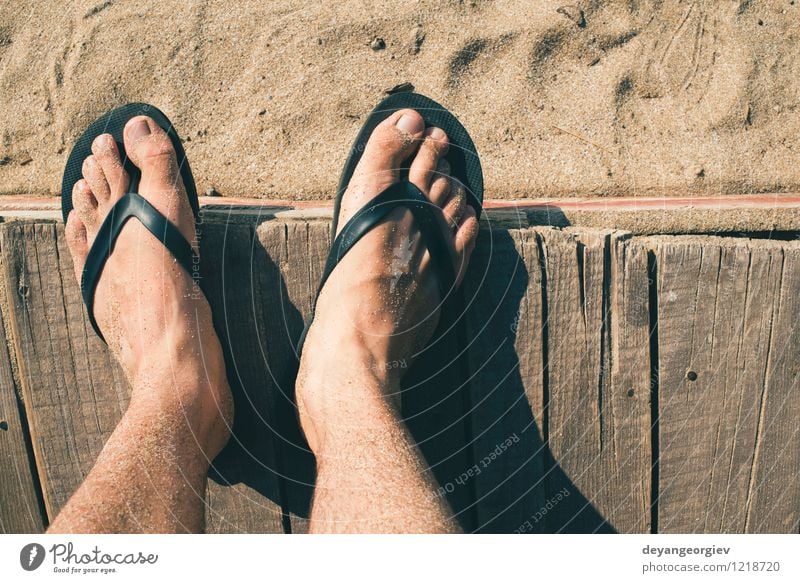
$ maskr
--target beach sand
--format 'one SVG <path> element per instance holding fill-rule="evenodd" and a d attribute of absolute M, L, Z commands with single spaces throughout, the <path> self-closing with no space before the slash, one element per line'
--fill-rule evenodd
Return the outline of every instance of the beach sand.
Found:
<path fill-rule="evenodd" d="M 798 99 L 800 92 L 800 1 L 627 0 L 592 1 L 472 0 L 303 2 L 299 0 L 254 1 L 0 0 L 0 194 L 58 194 L 63 166 L 72 143 L 88 123 L 114 105 L 145 100 L 164 110 L 181 132 L 201 193 L 213 189 L 222 195 L 298 199 L 331 199 L 348 149 L 366 115 L 391 88 L 406 83 L 452 109 L 471 132 L 483 160 L 488 198 L 711 194 L 800 190 Z"/>

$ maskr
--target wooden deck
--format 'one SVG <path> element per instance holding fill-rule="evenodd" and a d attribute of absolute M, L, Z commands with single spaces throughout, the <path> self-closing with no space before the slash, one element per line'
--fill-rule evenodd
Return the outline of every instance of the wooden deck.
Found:
<path fill-rule="evenodd" d="M 447 371 L 407 392 L 404 412 L 455 511 L 467 529 L 488 532 L 797 532 L 800 527 L 800 325 L 800 242 L 733 237 L 637 235 L 615 230 L 533 227 L 504 218 L 484 228 L 466 286 L 471 382 L 461 387 L 448 383 Z M 328 246 L 329 222 L 242 209 L 207 211 L 203 241 L 205 283 L 225 350 L 237 408 L 234 444 L 219 458 L 209 481 L 206 516 L 210 532 L 305 532 L 314 461 L 300 448 L 291 400 L 291 380 L 295 362 L 292 346 L 307 316 Z M 59 221 L 29 218 L 0 224 L 0 334 L 0 532 L 40 532 L 56 514 L 85 476 L 125 408 L 130 390 L 87 321 Z"/>

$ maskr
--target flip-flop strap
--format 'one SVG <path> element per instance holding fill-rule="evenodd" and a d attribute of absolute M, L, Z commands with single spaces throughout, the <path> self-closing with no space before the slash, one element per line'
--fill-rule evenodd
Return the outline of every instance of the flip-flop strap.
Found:
<path fill-rule="evenodd" d="M 404 207 L 410 210 L 421 233 L 424 242 L 431 256 L 437 271 L 439 287 L 443 298 L 450 291 L 455 282 L 455 274 L 452 255 L 444 235 L 448 227 L 440 208 L 429 201 L 425 195 L 411 182 L 402 181 L 392 185 L 365 205 L 348 221 L 332 244 L 319 287 L 318 294 L 337 265 L 362 237 L 372 229 L 393 210 L 399 207 Z"/>
<path fill-rule="evenodd" d="M 127 220 L 134 217 L 157 238 L 170 252 L 191 277 L 199 264 L 198 257 L 176 226 L 143 197 L 135 192 L 129 192 L 116 202 L 102 223 L 95 240 L 88 254 L 81 278 L 81 290 L 91 324 L 100 338 L 105 341 L 95 320 L 93 307 L 95 291 L 105 263 L 112 252 L 116 241 Z"/>

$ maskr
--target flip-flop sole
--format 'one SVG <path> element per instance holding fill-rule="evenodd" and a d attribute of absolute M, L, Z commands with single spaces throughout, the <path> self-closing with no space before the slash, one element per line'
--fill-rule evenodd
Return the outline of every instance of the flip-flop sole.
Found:
<path fill-rule="evenodd" d="M 156 107 L 143 103 L 132 103 L 114 109 L 97 119 L 84 131 L 75 144 L 68 158 L 63 177 L 61 193 L 62 203 L 62 212 L 64 223 L 73 207 L 72 192 L 74 186 L 82 177 L 82 168 L 84 160 L 92 154 L 91 145 L 96 137 L 105 133 L 111 134 L 116 142 L 122 159 L 123 166 L 131 178 L 131 190 L 137 190 L 141 171 L 128 159 L 124 146 L 123 131 L 128 120 L 140 115 L 149 116 L 167 133 L 175 149 L 180 172 L 192 210 L 196 218 L 199 212 L 199 205 L 195 182 L 180 139 L 169 119 Z"/>
<path fill-rule="evenodd" d="M 451 166 L 451 175 L 465 186 L 468 204 L 474 208 L 479 218 L 482 209 L 484 188 L 482 169 L 477 151 L 473 142 L 467 131 L 454 115 L 444 107 L 431 99 L 416 93 L 405 92 L 391 95 L 385 99 L 371 112 L 355 140 L 341 175 L 334 208 L 333 233 L 337 230 L 341 201 L 352 177 L 354 171 L 363 154 L 368 140 L 377 125 L 397 111 L 408 108 L 416 110 L 423 117 L 426 127 L 440 127 L 447 134 L 450 146 L 445 158 Z"/>

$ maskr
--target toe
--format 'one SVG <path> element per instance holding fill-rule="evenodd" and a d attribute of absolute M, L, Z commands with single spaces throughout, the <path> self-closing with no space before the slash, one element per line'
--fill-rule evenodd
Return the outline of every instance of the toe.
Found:
<path fill-rule="evenodd" d="M 124 130 L 124 142 L 126 151 L 130 159 L 142 172 L 140 188 L 143 192 L 154 192 L 183 191 L 175 151 L 171 141 L 166 133 L 152 118 L 145 116 L 138 116 L 128 121 Z"/>
<path fill-rule="evenodd" d="M 424 130 L 424 121 L 418 112 L 409 109 L 405 109 L 396 112 L 377 126 L 370 136 L 359 166 L 365 166 L 366 171 L 372 170 L 376 172 L 390 172 L 396 181 L 401 166 L 410 156 L 418 146 Z"/>
<path fill-rule="evenodd" d="M 110 190 L 110 195 L 113 200 L 118 200 L 127 190 L 129 183 L 129 178 L 122 165 L 118 148 L 114 139 L 110 134 L 101 134 L 92 142 L 92 151 L 105 177 Z M 105 193 L 94 191 L 99 203 L 106 203 Z"/>
<path fill-rule="evenodd" d="M 435 175 L 439 161 L 446 153 L 449 146 L 447 136 L 445 132 L 439 128 L 428 128 L 425 133 L 425 137 L 409 169 L 409 180 L 413 183 L 425 193 L 429 193 L 431 182 Z"/>
<path fill-rule="evenodd" d="M 469 206 L 464 210 L 461 222 L 455 234 L 454 244 L 457 257 L 457 285 L 461 284 L 468 264 L 476 243 L 479 229 L 479 225 L 474 208 Z"/>
<path fill-rule="evenodd" d="M 198 243 L 194 229 L 195 224 L 180 172 L 175 150 L 169 136 L 152 118 L 145 116 L 137 116 L 128 121 L 123 132 L 125 150 L 129 159 L 142 171 L 138 190 L 159 212 L 175 223 L 185 239 L 191 242 L 196 251 Z"/>
<path fill-rule="evenodd" d="M 90 155 L 84 161 L 82 168 L 82 174 L 88 185 L 96 199 L 107 200 L 110 195 L 110 188 L 102 168 L 98 160 L 94 155 Z"/>
<path fill-rule="evenodd" d="M 454 230 L 458 229 L 462 221 L 465 217 L 465 212 L 467 208 L 466 200 L 466 196 L 464 188 L 461 184 L 458 184 L 451 189 L 452 193 L 443 208 L 443 213 L 447 222 Z"/>
<path fill-rule="evenodd" d="M 404 109 L 396 112 L 380 123 L 373 131 L 365 147 L 364 152 L 355 170 L 342 205 L 340 227 L 345 224 L 348 218 L 370 200 L 399 179 L 402 165 L 414 152 L 423 136 L 424 128 L 424 120 L 418 112 L 410 109 Z"/>
<path fill-rule="evenodd" d="M 440 207 L 444 207 L 452 190 L 452 180 L 450 177 L 450 166 L 446 159 L 441 158 L 432 177 L 428 197 L 432 203 Z"/>
<path fill-rule="evenodd" d="M 83 224 L 91 228 L 96 227 L 98 220 L 97 209 L 98 203 L 92 190 L 86 179 L 81 179 L 73 186 L 72 199 L 73 207 L 76 212 L 77 216 Z"/>
<path fill-rule="evenodd" d="M 77 211 L 72 211 L 68 216 L 65 228 L 65 234 L 68 248 L 72 257 L 77 279 L 80 281 L 82 272 L 88 252 L 88 239 L 86 227 L 79 217 Z"/>

